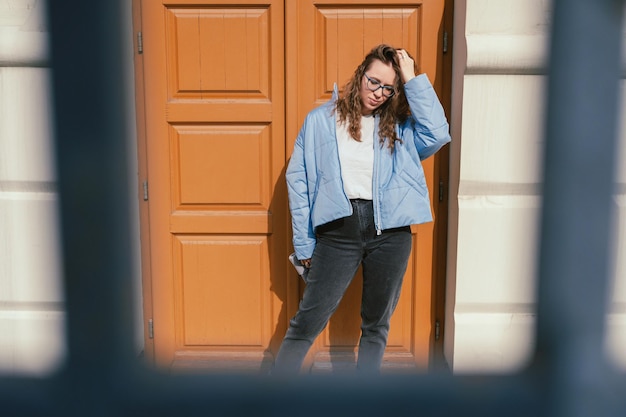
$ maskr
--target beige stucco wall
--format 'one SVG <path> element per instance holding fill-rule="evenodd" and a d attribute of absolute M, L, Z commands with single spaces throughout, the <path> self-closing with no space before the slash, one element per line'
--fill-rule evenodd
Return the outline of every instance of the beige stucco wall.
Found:
<path fill-rule="evenodd" d="M 52 118 L 48 40 L 44 0 L 0 0 L 0 373 L 42 374 L 53 371 L 63 360 L 65 353 L 64 330 L 64 309 L 60 258 L 58 218 L 58 199 L 53 154 Z M 143 336 L 141 317 L 140 275 L 138 262 L 135 267 L 137 339 L 135 343 L 139 352 L 142 348 Z M 128 12 L 123 25 L 128 31 L 129 46 L 126 52 L 129 77 L 133 77 L 132 59 L 131 0 L 128 0 Z M 138 250 L 138 210 L 136 206 L 137 185 L 134 180 L 131 185 L 133 207 L 129 207 L 135 230 L 135 249 Z M 137 173 L 134 122 L 129 125 L 129 164 L 133 173 Z M 134 91 L 128 91 L 129 109 L 134 109 Z M 134 114 L 129 114 L 130 121 L 134 120 Z"/>
<path fill-rule="evenodd" d="M 621 133 L 618 153 L 616 191 L 614 199 L 615 207 L 614 247 L 612 255 L 614 257 L 612 285 L 610 289 L 610 296 L 611 304 L 607 321 L 607 352 L 617 366 L 626 370 L 626 106 L 623 102 L 620 119 L 621 125 L 620 129 Z M 626 100 L 626 82 L 622 80 L 621 91 L 622 101 Z"/>
<path fill-rule="evenodd" d="M 510 372 L 522 368 L 530 359 L 534 346 L 536 268 L 541 199 L 540 194 L 544 117 L 544 99 L 551 13 L 551 0 L 456 0 L 455 5 L 455 34 L 452 131 L 454 140 L 452 178 L 459 181 L 454 190 L 450 227 L 445 346 L 446 357 L 454 372 Z M 607 347 L 616 363 L 626 367 L 626 293 L 624 184 L 626 178 L 622 162 L 620 191 L 615 199 L 618 210 L 615 254 L 615 282 L 608 328 Z M 621 160 L 626 162 L 623 147 Z"/>
<path fill-rule="evenodd" d="M 49 370 L 63 355 L 63 315 L 62 290 L 59 284 L 61 275 L 57 242 L 59 235 L 56 219 L 58 205 L 52 152 L 50 96 L 46 26 L 40 3 L 35 0 L 12 1 L 0 0 L 0 371 L 40 372 Z"/>

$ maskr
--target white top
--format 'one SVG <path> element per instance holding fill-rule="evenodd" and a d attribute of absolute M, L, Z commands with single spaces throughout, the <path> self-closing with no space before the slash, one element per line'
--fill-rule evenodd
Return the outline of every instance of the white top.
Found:
<path fill-rule="evenodd" d="M 362 116 L 361 123 L 361 141 L 356 141 L 349 135 L 347 123 L 337 122 L 337 138 L 341 171 L 341 175 L 343 182 L 344 190 L 349 199 L 361 199 L 372 200 L 372 185 L 374 154 L 374 115 Z"/>

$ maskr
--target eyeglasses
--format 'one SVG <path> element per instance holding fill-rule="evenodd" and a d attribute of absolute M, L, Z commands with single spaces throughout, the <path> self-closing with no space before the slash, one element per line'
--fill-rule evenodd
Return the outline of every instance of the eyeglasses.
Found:
<path fill-rule="evenodd" d="M 395 87 L 393 86 L 381 84 L 380 81 L 371 78 L 366 74 L 364 74 L 367 80 L 367 87 L 370 91 L 374 92 L 378 90 L 378 89 L 382 89 L 382 93 L 385 97 L 389 98 L 393 96 L 396 92 Z"/>

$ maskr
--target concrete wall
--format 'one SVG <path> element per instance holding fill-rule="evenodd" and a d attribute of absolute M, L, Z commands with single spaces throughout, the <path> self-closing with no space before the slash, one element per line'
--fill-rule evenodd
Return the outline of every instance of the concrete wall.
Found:
<path fill-rule="evenodd" d="M 64 308 L 60 259 L 58 216 L 58 200 L 53 153 L 52 118 L 48 40 L 44 0 L 0 0 L 0 372 L 35 374 L 47 373 L 55 369 L 65 356 L 64 327 Z M 134 282 L 137 289 L 137 351 L 142 349 L 141 307 L 139 263 L 137 262 Z M 132 58 L 133 38 L 131 28 L 131 0 L 128 0 L 126 21 L 121 23 L 129 35 L 127 55 L 129 77 L 133 76 Z M 133 174 L 137 172 L 134 125 L 131 121 L 129 136 L 129 163 Z M 137 186 L 134 180 L 131 187 L 133 206 L 129 209 L 137 230 Z M 134 121 L 134 91 L 129 91 L 129 117 Z M 138 233 L 136 233 L 135 250 L 139 247 Z"/>
<path fill-rule="evenodd" d="M 459 181 L 453 195 L 457 204 L 452 204 L 445 344 L 446 357 L 455 373 L 476 372 L 507 372 L 521 369 L 530 359 L 534 346 L 535 297 L 538 230 L 541 200 L 540 194 L 544 117 L 544 104 L 551 11 L 551 0 L 456 0 L 455 5 L 455 47 L 453 95 L 453 178 Z M 608 349 L 621 366 L 626 365 L 626 287 L 626 272 L 624 186 L 626 176 L 622 167 L 620 192 L 615 201 L 619 211 L 615 250 L 615 288 L 609 323 Z M 626 162 L 622 148 L 621 167 Z"/>

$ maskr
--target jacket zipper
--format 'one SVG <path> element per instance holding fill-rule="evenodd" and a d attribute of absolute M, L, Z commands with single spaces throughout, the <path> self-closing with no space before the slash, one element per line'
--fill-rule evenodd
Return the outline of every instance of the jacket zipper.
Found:
<path fill-rule="evenodd" d="M 373 177 L 374 175 L 373 188 L 372 193 L 374 201 L 375 224 L 376 230 L 376 234 L 381 235 L 382 233 L 380 211 L 379 185 L 378 187 L 379 179 L 380 150 L 380 142 L 377 137 L 379 119 L 376 115 L 376 120 L 374 132 L 375 137 L 374 138 L 374 168 Z"/>

